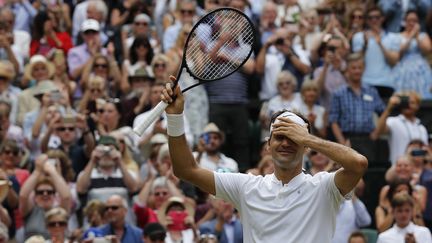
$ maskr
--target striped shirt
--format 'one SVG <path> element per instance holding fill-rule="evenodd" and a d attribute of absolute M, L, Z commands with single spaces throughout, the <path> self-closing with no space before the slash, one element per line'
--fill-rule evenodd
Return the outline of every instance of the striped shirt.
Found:
<path fill-rule="evenodd" d="M 338 124 L 343 132 L 356 133 L 368 133 L 372 132 L 375 126 L 373 122 L 373 113 L 381 114 L 385 108 L 384 104 L 375 88 L 362 83 L 360 96 L 358 95 L 348 86 L 343 87 L 334 93 L 331 104 L 329 116 L 329 122 Z"/>
<path fill-rule="evenodd" d="M 248 79 L 247 75 L 240 72 L 241 71 L 237 71 L 232 74 L 216 82 L 210 82 L 205 85 L 209 100 L 210 103 L 215 104 L 244 104 L 248 103 Z"/>

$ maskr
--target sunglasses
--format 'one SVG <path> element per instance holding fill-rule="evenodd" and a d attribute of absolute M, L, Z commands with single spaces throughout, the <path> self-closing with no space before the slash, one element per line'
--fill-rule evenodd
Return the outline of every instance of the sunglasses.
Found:
<path fill-rule="evenodd" d="M 154 66 L 156 68 L 165 68 L 166 66 L 166 64 L 164 63 L 155 63 Z"/>
<path fill-rule="evenodd" d="M 90 89 L 90 92 L 93 93 L 98 93 L 103 91 L 100 89 Z"/>
<path fill-rule="evenodd" d="M 50 221 L 52 222 L 48 222 L 47 225 L 47 226 L 52 228 L 55 227 L 65 227 L 67 226 L 67 222 L 65 221 Z"/>
<path fill-rule="evenodd" d="M 106 64 L 94 64 L 94 68 L 106 68 L 109 66 Z"/>
<path fill-rule="evenodd" d="M 146 22 L 134 22 L 135 25 L 140 26 L 140 25 L 143 26 L 148 26 L 148 23 Z"/>
<path fill-rule="evenodd" d="M 368 15 L 368 20 L 378 20 L 382 17 L 379 15 L 370 15 L 369 17 Z"/>
<path fill-rule="evenodd" d="M 155 191 L 154 196 L 167 196 L 168 194 L 168 192 L 156 192 Z"/>
<path fill-rule="evenodd" d="M 0 81 L 7 81 L 8 79 L 8 78 L 4 76 L 0 76 Z"/>
<path fill-rule="evenodd" d="M 36 190 L 35 193 L 37 195 L 54 195 L 55 193 L 55 191 L 53 190 Z"/>
<path fill-rule="evenodd" d="M 150 240 L 153 241 L 164 241 L 166 237 L 166 234 L 163 232 L 155 232 L 157 233 L 153 233 L 149 235 Z"/>
<path fill-rule="evenodd" d="M 4 150 L 3 153 L 7 155 L 11 155 L 16 156 L 20 153 L 18 151 L 6 150 Z"/>
<path fill-rule="evenodd" d="M 193 15 L 195 11 L 193 10 L 181 9 L 180 12 L 182 15 L 188 14 L 189 15 Z"/>
<path fill-rule="evenodd" d="M 63 132 L 67 130 L 67 131 L 71 131 L 69 132 L 75 131 L 75 127 L 61 127 L 57 128 L 57 131 Z"/>
<path fill-rule="evenodd" d="M 103 109 L 98 109 L 97 112 L 100 113 L 104 113 L 106 111 Z"/>
<path fill-rule="evenodd" d="M 105 209 L 107 211 L 111 210 L 114 211 L 118 210 L 120 207 L 115 205 L 111 206 L 106 206 Z"/>
<path fill-rule="evenodd" d="M 362 15 L 352 15 L 351 18 L 354 19 L 364 19 L 364 16 Z"/>

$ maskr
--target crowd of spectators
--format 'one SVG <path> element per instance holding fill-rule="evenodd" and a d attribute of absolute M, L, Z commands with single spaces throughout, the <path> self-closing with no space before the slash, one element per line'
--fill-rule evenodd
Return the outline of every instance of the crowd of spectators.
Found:
<path fill-rule="evenodd" d="M 314 135 L 350 146 L 366 156 L 371 164 L 386 165 L 385 184 L 380 191 L 376 209 L 364 204 L 366 178 L 357 185 L 352 197 L 341 204 L 333 243 L 365 242 L 366 236 L 358 230 L 368 228 L 379 234 L 377 242 L 431 242 L 432 218 L 432 150 L 429 133 L 418 117 L 425 101 L 432 101 L 432 44 L 432 0 L 356 0 L 344 1 L 322 0 L 167 0 L 1 0 L 0 8 L 0 200 L 0 242 L 204 242 L 243 243 L 241 222 L 233 205 L 207 194 L 173 174 L 166 133 L 165 113 L 139 137 L 131 129 L 147 118 L 150 110 L 157 105 L 164 87 L 179 70 L 185 41 L 194 24 L 200 17 L 218 7 L 232 7 L 244 12 L 254 24 L 257 40 L 253 54 L 239 70 L 222 80 L 199 86 L 185 93 L 185 127 L 187 140 L 200 166 L 215 171 L 231 173 L 251 173 L 261 177 L 273 173 L 273 162 L 266 145 L 271 115 L 281 109 L 296 110 L 308 118 Z M 308 151 L 304 156 L 304 172 L 313 175 L 322 171 L 336 171 L 339 166 L 317 151 Z M 376 148 L 383 139 L 388 141 L 389 155 Z M 184 76 L 183 82 L 190 82 L 190 77 Z"/>

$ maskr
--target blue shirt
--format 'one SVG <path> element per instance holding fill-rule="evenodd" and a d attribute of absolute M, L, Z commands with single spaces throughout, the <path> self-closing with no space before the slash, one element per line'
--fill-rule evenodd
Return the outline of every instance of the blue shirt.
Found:
<path fill-rule="evenodd" d="M 365 69 L 362 78 L 363 83 L 372 85 L 377 86 L 393 87 L 393 82 L 391 78 L 392 67 L 388 64 L 385 58 L 384 54 L 379 46 L 373 37 L 369 36 L 367 43 L 367 47 L 365 53 Z M 393 51 L 399 51 L 400 47 L 400 39 L 397 34 L 393 33 L 385 32 L 381 32 L 381 42 L 383 46 L 386 50 Z M 352 42 L 352 47 L 354 52 L 361 52 L 365 44 L 363 32 L 359 32 L 354 35 Z"/>
<path fill-rule="evenodd" d="M 25 31 L 30 34 L 31 34 L 31 32 L 30 28 L 33 21 L 33 18 L 37 15 L 37 11 L 29 1 L 25 0 L 24 0 L 20 3 L 14 3 L 11 5 L 11 9 L 15 16 L 14 30 L 20 30 Z"/>
<path fill-rule="evenodd" d="M 375 88 L 362 83 L 360 96 L 358 95 L 348 86 L 343 87 L 334 93 L 331 104 L 329 116 L 329 122 L 338 124 L 343 132 L 358 133 L 368 133 L 372 132 L 374 128 L 373 115 L 375 113 L 381 114 L 385 108 L 384 104 Z"/>
<path fill-rule="evenodd" d="M 121 240 L 122 243 L 141 243 L 143 242 L 142 238 L 143 234 L 141 229 L 135 226 L 126 223 L 124 227 L 124 231 L 123 236 Z M 99 229 L 102 233 L 104 236 L 111 235 L 115 235 L 115 233 L 111 226 L 111 224 L 106 224 L 100 227 L 99 228 Z"/>

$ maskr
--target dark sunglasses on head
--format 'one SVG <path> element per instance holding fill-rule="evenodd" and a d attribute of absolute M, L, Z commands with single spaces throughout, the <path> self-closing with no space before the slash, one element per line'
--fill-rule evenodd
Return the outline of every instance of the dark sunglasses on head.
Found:
<path fill-rule="evenodd" d="M 55 193 L 55 191 L 53 190 L 36 190 L 35 193 L 37 195 L 54 195 Z"/>
<path fill-rule="evenodd" d="M 3 153 L 9 155 L 17 156 L 19 153 L 19 151 L 5 150 L 4 149 Z"/>
<path fill-rule="evenodd" d="M 184 15 L 184 14 L 193 15 L 195 11 L 193 10 L 182 9 L 181 8 L 180 13 Z"/>
<path fill-rule="evenodd" d="M 57 127 L 57 131 L 62 131 L 60 132 L 66 131 L 66 130 L 71 132 L 75 130 L 75 128 L 73 127 L 59 127 L 58 129 Z"/>
<path fill-rule="evenodd" d="M 48 227 L 63 227 L 67 226 L 67 222 L 65 221 L 52 221 L 47 223 Z"/>

